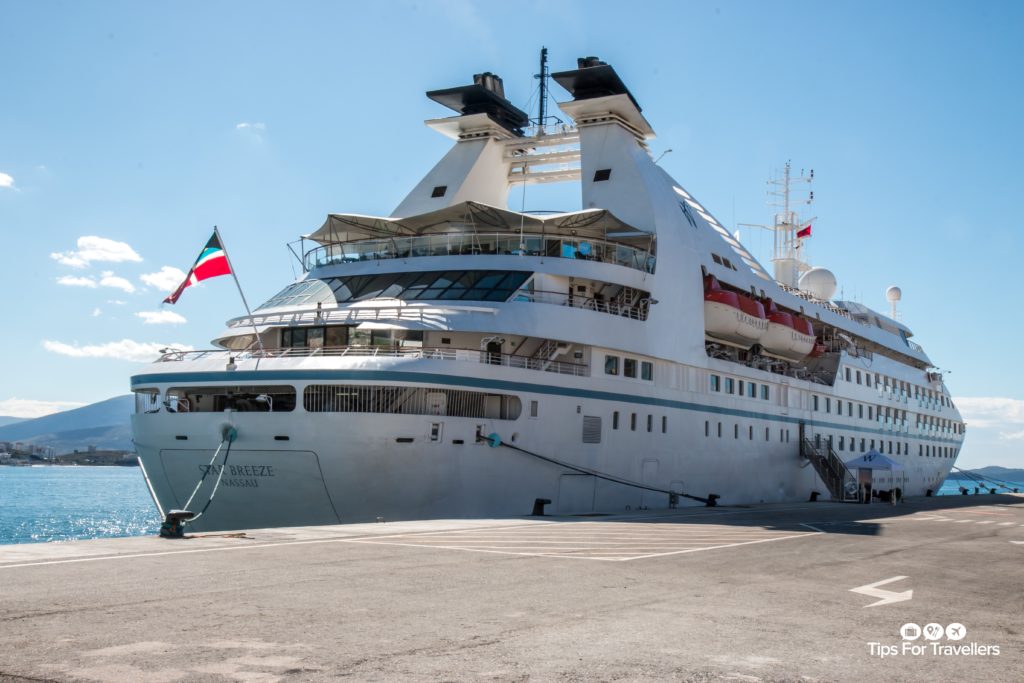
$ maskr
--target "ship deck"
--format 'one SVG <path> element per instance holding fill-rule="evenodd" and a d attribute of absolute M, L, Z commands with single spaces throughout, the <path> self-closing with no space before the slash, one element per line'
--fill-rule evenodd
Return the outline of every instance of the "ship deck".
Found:
<path fill-rule="evenodd" d="M 259 530 L 170 540 L 148 537 L 0 547 L 0 680 L 115 681 L 329 680 L 343 676 L 358 680 L 793 680 L 1018 681 L 1022 658 L 1019 592 L 1024 573 L 1024 495 L 915 498 L 897 506 L 817 503 L 639 512 L 621 516 L 406 522 Z M 924 653 L 903 652 L 902 625 L 963 624 L 965 639 L 939 638 L 938 645 L 970 648 L 975 654 L 935 653 L 925 635 L 910 643 Z M 971 644 L 998 647 L 999 654 L 981 654 Z M 893 646 L 900 654 L 882 657 L 880 646 Z"/>

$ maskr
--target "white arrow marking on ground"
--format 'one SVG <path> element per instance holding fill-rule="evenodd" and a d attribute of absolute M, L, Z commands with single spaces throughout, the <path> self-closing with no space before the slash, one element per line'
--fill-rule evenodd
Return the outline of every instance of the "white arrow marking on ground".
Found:
<path fill-rule="evenodd" d="M 1020 545 L 1024 545 L 1024 541 L 1010 541 L 1011 543 Z"/>
<path fill-rule="evenodd" d="M 901 580 L 907 578 L 906 576 L 897 576 L 870 584 L 850 589 L 850 592 L 858 593 L 872 597 L 881 599 L 864 607 L 870 607 L 894 603 L 912 599 L 913 591 L 909 590 L 899 593 L 878 588 L 880 586 Z"/>

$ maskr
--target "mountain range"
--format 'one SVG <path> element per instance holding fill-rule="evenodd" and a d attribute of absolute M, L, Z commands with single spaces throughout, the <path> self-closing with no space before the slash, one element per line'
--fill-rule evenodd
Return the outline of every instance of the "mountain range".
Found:
<path fill-rule="evenodd" d="M 134 447 L 131 441 L 130 418 L 134 409 L 133 396 L 123 395 L 85 406 L 33 419 L 18 420 L 14 418 L 5 418 L 16 421 L 6 424 L 0 423 L 0 441 L 19 442 L 36 445 L 53 447 L 57 454 L 71 453 L 76 450 L 86 451 L 91 445 L 100 450 L 132 451 Z"/>

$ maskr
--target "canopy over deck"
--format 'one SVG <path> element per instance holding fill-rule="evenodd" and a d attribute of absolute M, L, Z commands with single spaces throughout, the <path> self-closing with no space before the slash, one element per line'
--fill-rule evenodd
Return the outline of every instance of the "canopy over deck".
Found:
<path fill-rule="evenodd" d="M 331 214 L 319 229 L 304 237 L 324 245 L 336 244 L 362 239 L 403 237 L 435 234 L 476 232 L 481 233 L 499 232 L 559 235 L 608 240 L 626 244 L 648 246 L 654 238 L 654 234 L 624 223 L 607 210 L 597 209 L 547 215 L 522 213 L 470 201 L 466 201 L 440 210 L 405 218 L 389 218 L 350 214 Z"/>

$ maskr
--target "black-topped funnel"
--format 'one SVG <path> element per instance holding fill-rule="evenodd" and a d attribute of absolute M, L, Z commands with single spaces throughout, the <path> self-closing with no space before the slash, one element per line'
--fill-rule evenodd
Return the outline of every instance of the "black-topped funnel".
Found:
<path fill-rule="evenodd" d="M 502 79 L 498 76 L 489 72 L 474 75 L 474 84 L 465 86 L 431 91 L 425 93 L 429 98 L 453 110 L 461 115 L 486 114 L 495 122 L 513 134 L 520 137 L 524 135 L 523 128 L 529 121 L 528 115 L 513 105 L 505 98 Z"/>
<path fill-rule="evenodd" d="M 641 107 L 617 74 L 612 66 L 594 56 L 578 58 L 578 66 L 576 70 L 559 72 L 552 74 L 552 78 L 564 88 L 572 94 L 575 101 L 621 94 L 627 95 L 636 107 L 638 111 L 642 111 Z"/>

